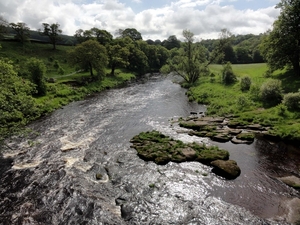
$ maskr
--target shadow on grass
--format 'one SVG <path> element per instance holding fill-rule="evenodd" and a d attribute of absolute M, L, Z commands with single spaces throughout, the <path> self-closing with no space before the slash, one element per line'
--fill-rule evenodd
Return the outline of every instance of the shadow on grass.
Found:
<path fill-rule="evenodd" d="M 285 93 L 296 92 L 300 89 L 300 78 L 294 74 L 295 73 L 291 70 L 277 74 L 276 76 L 277 78 L 282 81 L 282 86 Z"/>

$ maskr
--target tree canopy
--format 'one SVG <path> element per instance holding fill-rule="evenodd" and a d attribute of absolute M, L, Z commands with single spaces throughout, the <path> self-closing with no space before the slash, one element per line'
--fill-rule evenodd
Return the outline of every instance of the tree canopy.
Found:
<path fill-rule="evenodd" d="M 278 19 L 274 22 L 272 30 L 267 33 L 262 42 L 261 46 L 261 50 L 264 57 L 267 61 L 271 71 L 278 69 L 282 69 L 286 66 L 290 66 L 293 68 L 295 75 L 300 75 L 300 68 L 299 64 L 300 58 L 300 26 L 299 28 L 300 20 L 300 0 L 283 0 L 276 6 L 281 9 Z"/>
<path fill-rule="evenodd" d="M 105 76 L 105 67 L 106 67 L 108 63 L 108 59 L 106 49 L 103 45 L 99 44 L 96 40 L 89 40 L 87 41 L 82 43 L 78 45 L 72 50 L 69 53 L 69 61 L 72 65 L 76 65 L 80 67 L 82 69 L 89 70 L 90 74 L 93 79 L 99 79 L 104 76 Z M 96 77 L 94 74 L 93 69 L 97 72 Z"/>
<path fill-rule="evenodd" d="M 20 22 L 16 23 L 11 23 L 9 24 L 10 26 L 16 33 L 15 39 L 19 40 L 22 44 L 23 43 L 29 40 L 30 35 L 29 30 L 30 30 L 26 23 Z"/>
<path fill-rule="evenodd" d="M 58 28 L 61 26 L 57 23 L 54 23 L 50 25 L 51 24 L 45 23 L 43 23 L 43 30 L 39 29 L 40 34 L 46 36 L 48 36 L 50 40 L 50 44 L 51 42 L 53 46 L 53 51 L 54 49 L 55 51 L 57 42 L 61 39 L 59 35 L 62 33 L 62 30 Z"/>

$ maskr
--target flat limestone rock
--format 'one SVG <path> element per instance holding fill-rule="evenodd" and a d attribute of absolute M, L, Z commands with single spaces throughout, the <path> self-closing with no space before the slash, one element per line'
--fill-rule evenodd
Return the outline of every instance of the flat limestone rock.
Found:
<path fill-rule="evenodd" d="M 288 202 L 287 207 L 289 211 L 287 218 L 287 221 L 292 224 L 300 224 L 300 200 L 299 198 L 295 198 Z"/>

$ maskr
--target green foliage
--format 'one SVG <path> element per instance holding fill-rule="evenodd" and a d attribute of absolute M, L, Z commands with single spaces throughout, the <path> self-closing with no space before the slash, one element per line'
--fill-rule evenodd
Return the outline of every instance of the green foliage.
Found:
<path fill-rule="evenodd" d="M 26 63 L 25 68 L 27 72 L 32 83 L 33 83 L 36 85 L 36 89 L 37 91 L 36 95 L 41 96 L 46 95 L 47 90 L 46 86 L 45 77 L 46 67 L 42 60 L 41 60 L 34 58 L 30 58 Z"/>
<path fill-rule="evenodd" d="M 56 23 L 51 24 L 45 23 L 43 23 L 43 30 L 39 29 L 40 35 L 47 36 L 49 38 L 50 42 L 53 46 L 53 50 L 57 49 L 56 48 L 56 45 L 59 40 L 61 40 L 60 33 L 61 35 L 62 31 L 60 28 L 59 30 L 60 24 Z"/>
<path fill-rule="evenodd" d="M 31 94 L 34 89 L 33 85 L 28 81 L 17 76 L 17 74 L 12 65 L 11 62 L 4 61 L 3 59 L 0 59 L 0 141 L 4 136 L 8 135 L 20 126 L 25 124 L 32 118 L 36 116 L 37 110 L 35 107 L 35 102 L 31 95 Z"/>
<path fill-rule="evenodd" d="M 283 117 L 285 117 L 287 114 L 287 106 L 281 103 L 282 104 L 277 105 L 276 107 L 277 115 Z"/>
<path fill-rule="evenodd" d="M 246 91 L 250 90 L 251 85 L 252 81 L 251 83 L 251 78 L 249 76 L 245 76 L 241 78 L 241 89 L 242 91 Z"/>
<path fill-rule="evenodd" d="M 263 83 L 263 84 L 260 89 L 260 95 L 262 100 L 264 104 L 271 106 L 276 105 L 281 102 L 282 98 L 282 91 L 281 82 L 280 80 L 270 79 Z"/>
<path fill-rule="evenodd" d="M 183 35 L 185 38 L 185 43 L 181 49 L 174 56 L 170 62 L 170 68 L 174 71 L 179 75 L 188 83 L 193 84 L 198 80 L 201 75 L 206 75 L 208 72 L 206 59 L 205 52 L 203 46 L 193 44 L 194 38 L 194 34 L 188 30 L 184 30 Z"/>
<path fill-rule="evenodd" d="M 289 110 L 299 110 L 300 108 L 300 92 L 295 92 L 297 93 L 289 93 L 285 95 L 284 94 L 283 103 Z"/>
<path fill-rule="evenodd" d="M 69 61 L 71 65 L 77 65 L 81 67 L 79 68 L 85 69 L 89 68 L 88 69 L 90 72 L 91 77 L 94 79 L 100 79 L 104 77 L 105 75 L 105 69 L 108 63 L 107 53 L 105 47 L 94 40 L 89 40 L 81 44 L 77 45 L 74 49 L 70 51 L 68 55 Z M 95 69 L 97 73 L 96 77 L 94 76 L 93 69 Z"/>
<path fill-rule="evenodd" d="M 20 22 L 16 23 L 18 24 L 12 23 L 9 24 L 12 29 L 16 32 L 15 39 L 16 39 L 22 43 L 23 44 L 27 41 L 29 40 L 30 35 L 29 30 L 30 30 L 26 23 Z"/>
<path fill-rule="evenodd" d="M 292 67 L 295 75 L 300 76 L 300 67 L 299 63 L 300 59 L 300 33 L 299 29 L 300 19 L 299 15 L 300 13 L 300 1 L 298 0 L 290 1 L 292 0 L 280 0 L 282 1 L 276 6 L 281 9 L 280 14 L 278 18 L 273 25 L 273 29 L 267 33 L 263 39 L 261 46 L 261 50 L 264 57 L 267 61 L 270 68 L 273 71 L 277 69 L 282 69 L 288 65 Z"/>
<path fill-rule="evenodd" d="M 237 78 L 232 69 L 231 63 L 229 62 L 223 66 L 222 75 L 222 83 L 226 85 L 229 85 L 235 83 L 237 80 Z"/>

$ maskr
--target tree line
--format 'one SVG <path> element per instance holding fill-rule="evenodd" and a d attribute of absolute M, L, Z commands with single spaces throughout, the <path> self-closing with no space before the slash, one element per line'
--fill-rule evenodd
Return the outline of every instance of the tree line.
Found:
<path fill-rule="evenodd" d="M 116 69 L 124 69 L 141 75 L 147 72 L 160 71 L 164 73 L 175 72 L 179 75 L 191 86 L 198 81 L 199 77 L 209 74 L 209 64 L 214 63 L 221 63 L 225 65 L 224 82 L 229 83 L 235 79 L 231 75 L 230 63 L 240 63 L 259 62 L 264 59 L 268 64 L 270 72 L 279 69 L 288 68 L 292 69 L 295 75 L 299 76 L 300 46 L 300 6 L 300 0 L 282 0 L 277 6 L 281 10 L 278 18 L 273 25 L 273 29 L 261 35 L 236 36 L 231 34 L 229 30 L 222 28 L 218 40 L 206 40 L 195 42 L 194 34 L 189 30 L 183 30 L 182 34 L 184 41 L 178 40 L 176 36 L 172 34 L 166 41 L 150 40 L 144 41 L 141 34 L 134 28 L 120 29 L 115 39 L 108 31 L 95 28 L 84 30 L 80 29 L 75 32 L 74 37 L 76 44 L 68 54 L 68 62 L 77 69 L 89 71 L 92 81 L 102 79 L 105 75 L 114 76 Z M 45 82 L 45 66 L 42 60 L 32 58 L 27 61 L 21 72 L 14 69 L 13 64 L 9 59 L 0 58 L 0 125 L 0 132 L 15 127 L 19 124 L 24 124 L 30 118 L 35 118 L 35 114 L 33 97 L 47 95 L 47 86 Z M 14 31 L 14 38 L 21 43 L 26 43 L 30 37 L 30 30 L 25 23 L 9 23 L 0 16 L 0 35 L 5 36 L 8 28 Z M 54 51 L 62 35 L 62 31 L 58 23 L 51 24 L 43 23 L 42 28 L 37 31 L 42 37 L 47 37 Z M 109 74 L 105 73 L 109 67 Z"/>

